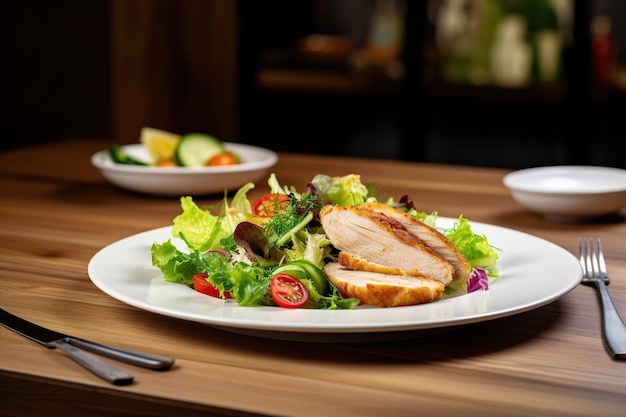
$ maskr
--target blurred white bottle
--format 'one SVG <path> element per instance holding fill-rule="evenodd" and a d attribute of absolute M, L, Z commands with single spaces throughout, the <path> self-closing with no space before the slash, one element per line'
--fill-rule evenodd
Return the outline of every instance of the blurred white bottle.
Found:
<path fill-rule="evenodd" d="M 532 61 L 532 51 L 530 46 L 524 39 L 526 31 L 526 22 L 524 17 L 520 15 L 510 15 L 505 17 L 501 20 L 497 39 L 490 52 L 490 67 L 492 80 L 493 84 L 504 87 L 522 87 L 526 85 L 530 82 L 530 73 Z"/>

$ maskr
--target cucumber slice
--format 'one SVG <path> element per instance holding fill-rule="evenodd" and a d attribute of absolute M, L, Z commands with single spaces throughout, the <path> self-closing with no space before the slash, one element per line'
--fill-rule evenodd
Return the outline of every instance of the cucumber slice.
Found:
<path fill-rule="evenodd" d="M 189 133 L 181 137 L 176 150 L 176 157 L 180 166 L 195 167 L 203 167 L 210 158 L 218 153 L 222 152 L 224 148 L 222 142 L 216 138 L 210 135 L 201 133 Z"/>
<path fill-rule="evenodd" d="M 146 166 L 151 165 L 143 161 L 138 160 L 128 155 L 118 146 L 114 145 L 109 148 L 108 151 L 110 157 L 113 162 L 119 164 Z"/>
<path fill-rule="evenodd" d="M 321 269 L 311 262 L 305 259 L 301 259 L 287 263 L 274 269 L 272 273 L 274 275 L 281 273 L 290 275 L 300 280 L 305 279 L 311 280 L 314 286 L 320 295 L 328 295 L 328 283 L 326 275 Z"/>

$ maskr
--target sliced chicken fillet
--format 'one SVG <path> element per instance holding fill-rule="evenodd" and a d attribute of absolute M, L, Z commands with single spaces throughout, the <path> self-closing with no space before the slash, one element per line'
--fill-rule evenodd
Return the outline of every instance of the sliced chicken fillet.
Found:
<path fill-rule="evenodd" d="M 344 267 L 350 269 L 362 271 L 377 272 L 385 274 L 400 275 L 423 276 L 419 271 L 408 271 L 393 267 L 382 265 L 365 260 L 345 251 L 340 251 L 337 262 Z"/>
<path fill-rule="evenodd" d="M 453 266 L 454 270 L 453 279 L 457 281 L 466 281 L 469 277 L 473 268 L 467 260 L 464 255 L 461 254 L 456 246 L 440 232 L 408 214 L 382 203 L 366 203 L 360 207 L 363 209 L 370 209 L 382 213 L 396 220 L 410 232 L 419 238 L 426 245 L 436 252 Z"/>
<path fill-rule="evenodd" d="M 381 212 L 359 206 L 347 207 L 327 205 L 320 212 L 321 223 L 327 236 L 336 248 L 353 256 L 381 266 L 399 270 L 404 274 L 429 277 L 448 285 L 453 279 L 454 269 L 452 265 L 405 228 L 399 221 Z"/>
<path fill-rule="evenodd" d="M 373 272 L 347 269 L 337 263 L 330 263 L 325 265 L 324 270 L 330 281 L 346 296 L 360 299 L 362 303 L 374 305 L 380 307 L 391 307 L 423 304 L 439 300 L 443 294 L 444 286 L 441 282 L 429 278 L 403 275 L 392 275 Z"/>

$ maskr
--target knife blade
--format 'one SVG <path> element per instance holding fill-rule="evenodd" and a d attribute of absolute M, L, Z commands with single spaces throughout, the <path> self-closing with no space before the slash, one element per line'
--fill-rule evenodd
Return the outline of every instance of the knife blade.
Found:
<path fill-rule="evenodd" d="M 174 359 L 169 357 L 131 350 L 98 343 L 64 334 L 38 325 L 10 313 L 0 307 L 0 324 L 8 329 L 51 349 L 58 348 L 62 350 L 84 366 L 90 366 L 92 372 L 99 371 L 98 375 L 104 378 L 103 372 L 113 366 L 83 351 L 83 350 L 133 365 L 149 369 L 163 371 L 169 369 L 174 364 Z M 125 371 L 118 369 L 105 378 L 111 382 L 122 385 L 132 382 L 132 376 Z"/>

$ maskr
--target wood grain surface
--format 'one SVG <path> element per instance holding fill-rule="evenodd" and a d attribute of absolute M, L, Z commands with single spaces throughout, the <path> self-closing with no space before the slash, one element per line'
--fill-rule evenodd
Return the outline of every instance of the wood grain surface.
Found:
<path fill-rule="evenodd" d="M 98 250 L 125 237 L 170 223 L 180 210 L 178 198 L 148 196 L 125 191 L 110 185 L 88 161 L 91 154 L 109 145 L 111 141 L 76 140 L 0 153 L 0 307 L 41 325 L 86 339 L 176 357 L 176 365 L 168 372 L 157 372 L 121 365 L 136 374 L 133 385 L 116 388 L 89 373 L 57 350 L 49 350 L 5 329 L 0 329 L 0 416 L 18 416 L 73 414 L 84 416 L 178 415 L 193 416 L 452 416 L 623 416 L 626 408 L 626 363 L 613 360 L 602 345 L 598 298 L 593 288 L 581 286 L 549 305 L 506 318 L 452 328 L 408 339 L 365 343 L 302 343 L 245 336 L 143 311 L 111 298 L 93 285 L 87 273 L 87 263 Z M 302 187 L 318 172 L 331 175 L 360 174 L 364 183 L 374 182 L 383 196 L 411 195 L 419 208 L 453 218 L 462 213 L 469 219 L 520 230 L 548 240 L 576 254 L 578 236 L 601 236 L 612 281 L 609 288 L 619 311 L 626 316 L 626 213 L 602 221 L 572 224 L 552 223 L 524 210 L 512 200 L 501 182 L 506 170 L 288 154 L 282 154 L 274 170 L 281 183 Z M 195 196 L 199 203 L 217 202 L 221 196 Z M 250 198 L 268 191 L 265 184 L 258 184 Z"/>

